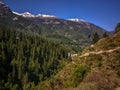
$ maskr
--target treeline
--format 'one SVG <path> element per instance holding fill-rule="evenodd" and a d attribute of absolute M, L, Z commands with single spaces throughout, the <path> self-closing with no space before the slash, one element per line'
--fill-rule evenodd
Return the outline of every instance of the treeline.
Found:
<path fill-rule="evenodd" d="M 43 81 L 52 75 L 57 72 L 57 71 L 60 66 L 60 64 L 59 64 L 61 60 L 66 60 L 67 57 L 68 59 L 68 51 L 65 47 L 50 41 L 44 39 L 39 36 L 35 35 L 31 35 L 23 33 L 19 31 L 13 30 L 11 30 L 5 27 L 1 27 L 0 30 L 0 89 L 10 89 L 14 90 L 19 89 L 28 89 L 33 87 L 38 84 L 38 83 Z"/>

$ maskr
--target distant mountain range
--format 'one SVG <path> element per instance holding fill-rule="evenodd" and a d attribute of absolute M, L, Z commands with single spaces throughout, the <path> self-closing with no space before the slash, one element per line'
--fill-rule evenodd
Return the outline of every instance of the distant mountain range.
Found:
<path fill-rule="evenodd" d="M 103 33 L 107 31 L 98 26 L 95 25 L 86 21 L 76 18 L 66 20 L 64 19 L 59 18 L 53 15 L 51 15 L 39 14 L 35 16 L 28 12 L 26 12 L 22 14 L 16 13 L 18 12 L 13 12 L 8 6 L 1 2 L 0 3 L 0 26 L 6 26 L 12 29 L 15 29 L 21 31 L 25 33 L 37 34 L 48 39 L 52 40 L 68 45 L 79 47 L 83 48 L 91 43 L 91 39 L 93 34 L 96 32 L 98 33 L 101 38 L 103 34 Z M 90 36 L 92 36 L 91 37 L 87 37 Z"/>
<path fill-rule="evenodd" d="M 1 2 L 0 3 L 0 16 L 8 15 L 12 15 L 12 12 L 8 6 Z"/>
<path fill-rule="evenodd" d="M 39 14 L 35 16 L 28 12 L 22 14 L 12 11 L 8 6 L 1 2 L 0 3 L 0 60 L 0 90 L 119 90 L 120 88 L 120 22 L 116 27 L 113 35 L 108 36 L 105 32 L 109 33 L 100 27 L 95 25 L 91 23 L 78 18 L 68 19 L 67 20 L 51 15 Z M 96 34 L 98 39 L 98 35 L 103 38 L 94 44 L 90 45 L 94 34 Z M 84 50 L 80 50 L 84 48 Z M 96 32 L 98 33 L 97 36 Z"/>
<path fill-rule="evenodd" d="M 28 12 L 23 13 L 21 14 L 13 11 L 14 14 L 27 18 L 32 18 L 33 17 L 34 18 L 41 17 L 48 18 L 46 17 L 54 18 L 58 18 L 56 16 L 50 15 L 40 14 L 36 15 L 36 16 Z"/>

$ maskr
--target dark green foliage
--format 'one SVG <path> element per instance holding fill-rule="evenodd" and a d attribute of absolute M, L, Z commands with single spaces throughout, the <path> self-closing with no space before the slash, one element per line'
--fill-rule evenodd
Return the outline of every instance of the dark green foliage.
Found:
<path fill-rule="evenodd" d="M 105 32 L 104 31 L 103 38 L 109 37 L 107 36 L 109 35 Z"/>
<path fill-rule="evenodd" d="M 120 23 L 118 23 L 115 28 L 115 33 L 116 33 L 120 31 Z"/>
<path fill-rule="evenodd" d="M 36 35 L 33 35 L 25 34 L 21 32 L 13 30 L 9 30 L 9 29 L 5 27 L 1 27 L 0 30 L 0 89 L 11 89 L 15 90 L 19 88 L 20 89 L 26 89 L 32 88 L 40 82 L 44 80 L 52 75 L 57 72 L 58 67 L 60 67 L 59 62 L 64 58 L 68 58 L 68 50 L 63 46 L 55 43 L 51 41 L 46 40 Z"/>
<path fill-rule="evenodd" d="M 97 32 L 96 31 L 93 35 L 92 44 L 93 42 L 93 44 L 97 42 L 100 38 Z"/>
<path fill-rule="evenodd" d="M 78 84 L 75 82 L 79 82 L 78 83 L 83 79 L 86 72 L 86 67 L 83 65 L 78 65 L 74 70 L 73 75 L 75 83 Z"/>

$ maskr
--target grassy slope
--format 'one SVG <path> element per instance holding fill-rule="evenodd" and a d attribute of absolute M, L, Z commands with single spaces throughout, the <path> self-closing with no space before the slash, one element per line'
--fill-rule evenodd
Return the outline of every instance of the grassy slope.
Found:
<path fill-rule="evenodd" d="M 74 59 L 71 63 L 67 64 L 63 69 L 54 76 L 44 82 L 37 87 L 35 88 L 50 90 L 87 90 L 112 90 L 115 88 L 120 87 L 120 49 L 110 53 L 104 53 L 96 55 L 97 54 L 90 54 L 89 56 L 83 57 L 79 57 L 79 56 L 75 58 Z M 94 51 L 105 50 L 113 49 L 120 46 L 120 32 L 119 32 L 113 36 L 108 37 L 101 40 L 96 43 L 93 47 L 89 47 L 84 50 L 83 53 Z"/>

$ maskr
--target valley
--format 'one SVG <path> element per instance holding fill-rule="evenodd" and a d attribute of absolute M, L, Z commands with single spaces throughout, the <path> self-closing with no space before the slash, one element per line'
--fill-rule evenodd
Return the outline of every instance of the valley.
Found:
<path fill-rule="evenodd" d="M 110 33 L 104 29 L 94 24 L 78 18 L 74 18 L 66 19 L 60 18 L 54 15 L 40 14 L 35 15 L 28 12 L 23 13 L 19 13 L 11 10 L 9 6 L 4 3 L 0 1 L 0 68 L 0 90 L 115 90 L 119 89 L 120 85 L 120 23 L 116 24 L 115 30 Z"/>

